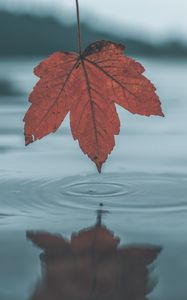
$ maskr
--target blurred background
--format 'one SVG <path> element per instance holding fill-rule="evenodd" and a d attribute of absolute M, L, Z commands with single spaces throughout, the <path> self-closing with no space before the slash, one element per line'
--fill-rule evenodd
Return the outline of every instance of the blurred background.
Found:
<path fill-rule="evenodd" d="M 93 1 L 80 0 L 81 15 L 83 35 L 83 40 L 85 46 L 92 41 L 102 38 L 125 42 L 128 54 L 134 55 L 164 57 L 164 58 L 175 57 L 186 58 L 187 54 L 187 26 L 185 13 L 187 3 L 183 0 L 176 1 L 160 0 L 125 1 L 120 0 L 114 1 L 113 0 Z M 76 33 L 75 26 L 76 20 L 75 1 L 56 0 L 52 1 L 48 0 L 7 0 L 5 1 L 1 0 L 0 7 L 1 11 L 0 20 L 0 31 L 1 43 L 0 54 L 3 56 L 39 55 L 48 54 L 53 51 L 62 49 L 69 50 L 76 50 Z"/>
<path fill-rule="evenodd" d="M 101 201 L 108 213 L 104 220 L 108 228 L 114 231 L 123 244 L 151 244 L 164 248 L 158 258 L 158 265 L 156 269 L 156 287 L 147 299 L 156 300 L 186 300 L 187 290 L 186 284 L 187 272 L 187 199 L 187 88 L 187 25 L 186 18 L 187 4 L 186 0 L 79 0 L 80 6 L 83 43 L 85 47 L 91 42 L 102 39 L 125 43 L 125 53 L 143 64 L 146 70 L 145 74 L 155 85 L 166 117 L 145 117 L 131 114 L 117 106 L 121 122 L 121 133 L 115 138 L 116 146 L 103 167 L 103 173 L 98 175 L 94 165 L 80 150 L 77 142 L 72 140 L 68 116 L 58 131 L 27 147 L 24 146 L 23 117 L 29 106 L 28 97 L 38 79 L 33 73 L 33 68 L 42 60 L 53 52 L 62 50 L 77 51 L 75 0 L 0 0 L 0 284 L 0 300 L 28 300 L 35 288 L 38 279 L 41 275 L 40 268 L 39 252 L 26 241 L 25 233 L 27 229 L 57 232 L 68 238 L 74 232 L 92 225 L 95 221 L 95 213 Z"/>

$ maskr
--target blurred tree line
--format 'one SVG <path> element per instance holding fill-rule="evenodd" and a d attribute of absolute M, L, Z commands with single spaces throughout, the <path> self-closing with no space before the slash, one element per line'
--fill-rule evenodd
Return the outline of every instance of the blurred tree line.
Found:
<path fill-rule="evenodd" d="M 76 51 L 77 49 L 76 24 L 69 25 L 61 23 L 61 22 L 54 18 L 49 16 L 42 16 L 23 14 L 15 14 L 5 11 L 0 11 L 0 56 L 32 56 L 49 54 L 55 51 L 63 50 L 68 51 Z M 154 56 L 167 58 L 172 57 L 183 58 L 187 57 L 187 45 L 181 42 L 175 41 L 167 41 L 159 44 L 157 43 L 153 43 L 137 38 L 132 38 L 128 35 L 125 36 L 122 34 L 115 35 L 100 31 L 95 30 L 84 23 L 82 26 L 83 44 L 86 46 L 93 41 L 103 39 L 126 44 L 126 52 L 128 55 L 141 56 Z"/>

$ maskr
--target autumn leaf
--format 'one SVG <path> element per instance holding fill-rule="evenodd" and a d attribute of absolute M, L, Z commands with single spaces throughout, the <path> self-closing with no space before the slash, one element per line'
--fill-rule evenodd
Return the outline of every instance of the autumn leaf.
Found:
<path fill-rule="evenodd" d="M 103 162 L 105 162 L 115 145 L 115 141 L 114 136 L 119 134 L 120 127 L 120 123 L 115 105 L 116 103 L 132 113 L 148 116 L 153 115 L 164 116 L 161 108 L 161 104 L 157 95 L 153 84 L 143 75 L 144 69 L 141 64 L 130 58 L 124 55 L 124 46 L 110 41 L 102 41 L 95 42 L 88 46 L 82 54 L 67 52 L 56 52 L 37 66 L 33 71 L 40 79 L 30 95 L 29 100 L 32 104 L 26 114 L 24 119 L 25 125 L 25 143 L 27 145 L 57 130 L 68 113 L 70 113 L 70 124 L 73 138 L 78 141 L 81 149 L 96 165 L 100 173 Z"/>

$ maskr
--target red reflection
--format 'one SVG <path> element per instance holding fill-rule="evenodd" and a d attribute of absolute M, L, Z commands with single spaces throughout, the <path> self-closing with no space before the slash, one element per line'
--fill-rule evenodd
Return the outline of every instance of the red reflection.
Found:
<path fill-rule="evenodd" d="M 98 218 L 97 224 L 92 227 L 84 229 L 77 233 L 72 235 L 70 240 L 66 240 L 60 235 L 55 235 L 44 232 L 27 232 L 27 238 L 31 240 L 34 244 L 43 250 L 40 257 L 42 262 L 43 272 L 42 282 L 32 296 L 32 300 L 89 300 L 115 300 L 119 299 L 124 300 L 147 300 L 146 295 L 150 292 L 154 285 L 150 289 L 149 284 L 149 270 L 148 266 L 153 262 L 161 251 L 160 247 L 145 245 L 119 247 L 120 240 L 109 230 L 105 226 L 101 224 L 101 219 Z"/>

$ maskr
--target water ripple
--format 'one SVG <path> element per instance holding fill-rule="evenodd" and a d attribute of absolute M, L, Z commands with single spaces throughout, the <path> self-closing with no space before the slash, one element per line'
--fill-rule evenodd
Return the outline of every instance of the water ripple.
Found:
<path fill-rule="evenodd" d="M 76 176 L 64 178 L 58 178 L 51 180 L 34 181 L 36 180 L 22 182 L 20 181 L 12 182 L 8 181 L 0 182 L 1 196 L 1 206 L 2 214 L 9 214 L 11 207 L 11 214 L 28 215 L 31 217 L 36 217 L 48 214 L 55 215 L 59 215 L 63 213 L 65 208 L 88 210 L 96 210 L 101 202 L 108 211 L 115 212 L 149 213 L 164 212 L 177 212 L 187 210 L 187 201 L 186 197 L 187 191 L 187 178 L 182 176 L 177 176 L 142 174 L 108 173 L 109 174 Z"/>
<path fill-rule="evenodd" d="M 102 182 L 86 181 L 88 182 L 84 182 L 72 183 L 62 187 L 61 186 L 61 190 L 62 194 L 73 196 L 91 197 L 115 197 L 125 195 L 129 193 L 130 191 L 130 186 L 128 185 L 124 185 L 120 183 L 108 182 Z"/>

